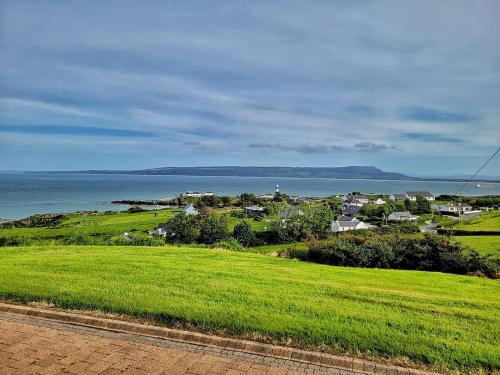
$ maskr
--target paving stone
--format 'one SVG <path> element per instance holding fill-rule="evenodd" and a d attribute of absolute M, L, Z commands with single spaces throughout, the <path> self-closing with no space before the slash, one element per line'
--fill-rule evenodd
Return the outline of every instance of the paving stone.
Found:
<path fill-rule="evenodd" d="M 0 374 L 75 375 L 87 374 L 92 375 L 163 375 L 189 374 L 196 375 L 336 375 L 342 374 L 351 375 L 362 373 L 351 370 L 373 370 L 373 366 L 364 366 L 363 362 L 357 362 L 353 367 L 351 359 L 340 357 L 331 357 L 275 346 L 264 347 L 257 343 L 240 342 L 221 338 L 214 338 L 214 340 L 227 344 L 226 348 L 196 344 L 132 333 L 101 329 L 19 314 L 0 312 Z M 201 338 L 200 334 L 183 333 L 181 336 Z M 110 327 L 120 326 L 120 322 L 110 323 Z M 339 369 L 338 365 L 347 365 L 349 369 Z"/>

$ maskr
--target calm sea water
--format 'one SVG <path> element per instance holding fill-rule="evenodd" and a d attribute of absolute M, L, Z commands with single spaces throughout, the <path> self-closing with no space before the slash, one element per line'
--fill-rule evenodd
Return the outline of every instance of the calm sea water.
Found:
<path fill-rule="evenodd" d="M 326 196 L 356 191 L 367 193 L 395 193 L 410 190 L 427 190 L 434 194 L 455 193 L 462 183 L 454 182 L 412 181 L 361 180 L 357 179 L 346 180 L 328 179 L 227 177 L 164 176 L 106 175 L 46 174 L 0 173 L 0 218 L 17 219 L 36 213 L 63 212 L 71 212 L 81 210 L 124 210 L 126 206 L 113 205 L 109 201 L 123 199 L 152 199 L 176 196 L 185 191 L 211 191 L 221 195 L 234 195 L 244 192 L 264 193 L 273 192 L 276 182 L 280 184 L 283 193 L 307 196 Z M 463 191 L 464 195 L 500 194 L 500 183 L 488 184 L 488 187 L 477 187 L 475 183 L 471 183 Z"/>

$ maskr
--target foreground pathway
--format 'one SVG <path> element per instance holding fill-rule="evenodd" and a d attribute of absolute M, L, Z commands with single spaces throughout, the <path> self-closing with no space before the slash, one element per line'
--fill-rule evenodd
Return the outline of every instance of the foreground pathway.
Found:
<path fill-rule="evenodd" d="M 23 315 L 0 312 L 0 374 L 38 374 L 42 375 L 65 374 L 113 375 L 118 374 L 208 374 L 244 375 L 293 374 L 358 374 L 362 373 L 331 368 L 289 360 L 215 347 L 206 346 L 130 333 L 116 332 Z"/>

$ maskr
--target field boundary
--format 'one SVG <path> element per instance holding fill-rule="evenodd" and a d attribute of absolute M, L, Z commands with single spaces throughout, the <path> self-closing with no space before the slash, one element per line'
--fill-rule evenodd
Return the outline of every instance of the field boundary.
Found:
<path fill-rule="evenodd" d="M 338 356 L 322 353 L 268 344 L 246 340 L 222 337 L 175 329 L 131 322 L 120 320 L 66 312 L 57 310 L 44 309 L 8 303 L 0 300 L 0 311 L 4 312 L 41 318 L 77 325 L 118 332 L 123 332 L 172 340 L 197 345 L 227 348 L 232 350 L 312 364 L 333 368 L 371 374 L 402 375 L 423 375 L 432 373 L 414 369 L 387 365 L 365 360 L 344 356 Z"/>

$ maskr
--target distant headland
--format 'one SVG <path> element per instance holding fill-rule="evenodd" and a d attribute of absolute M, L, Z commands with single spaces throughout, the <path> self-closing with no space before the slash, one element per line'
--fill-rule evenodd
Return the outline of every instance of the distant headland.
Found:
<path fill-rule="evenodd" d="M 59 173 L 82 174 L 118 174 L 141 175 L 167 175 L 190 176 L 206 176 L 263 177 L 316 178 L 351 179 L 397 180 L 438 181 L 467 181 L 463 178 L 431 178 L 415 177 L 396 172 L 389 172 L 373 166 L 354 166 L 332 167 L 290 167 L 270 166 L 266 167 L 254 166 L 196 166 L 194 167 L 164 167 L 134 170 L 95 170 L 30 172 L 33 173 Z M 499 181 L 496 179 L 480 179 L 478 178 L 474 181 L 495 182 Z"/>

